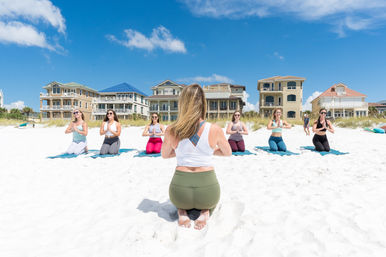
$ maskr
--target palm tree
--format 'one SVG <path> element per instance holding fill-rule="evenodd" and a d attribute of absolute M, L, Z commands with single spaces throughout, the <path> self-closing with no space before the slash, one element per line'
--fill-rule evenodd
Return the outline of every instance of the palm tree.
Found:
<path fill-rule="evenodd" d="M 29 117 L 29 114 L 33 112 L 33 109 L 29 107 L 28 108 L 27 106 L 23 108 L 22 111 L 23 114 L 27 114 L 27 117 Z"/>
<path fill-rule="evenodd" d="M 377 109 L 373 106 L 369 106 L 368 109 L 368 115 L 374 117 L 378 114 L 378 113 Z"/>

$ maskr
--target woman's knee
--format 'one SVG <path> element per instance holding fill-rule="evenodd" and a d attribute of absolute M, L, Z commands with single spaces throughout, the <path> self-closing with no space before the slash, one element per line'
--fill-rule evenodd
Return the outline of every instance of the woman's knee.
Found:
<path fill-rule="evenodd" d="M 275 142 L 272 140 L 269 141 L 269 146 L 271 151 L 278 151 L 278 147 L 276 143 L 277 142 Z"/>

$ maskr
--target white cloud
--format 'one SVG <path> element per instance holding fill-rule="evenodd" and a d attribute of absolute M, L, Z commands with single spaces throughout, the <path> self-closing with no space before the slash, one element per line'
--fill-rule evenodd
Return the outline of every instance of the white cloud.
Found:
<path fill-rule="evenodd" d="M 130 29 L 123 30 L 126 34 L 127 40 L 121 40 L 117 39 L 114 35 L 107 35 L 106 37 L 110 40 L 116 42 L 129 48 L 136 48 L 143 49 L 148 51 L 152 51 L 155 49 L 159 48 L 169 52 L 173 52 L 186 53 L 187 51 L 185 45 L 182 41 L 178 39 L 173 37 L 173 36 L 168 29 L 162 26 L 153 29 L 152 33 L 150 37 L 146 37 L 145 35 L 140 32 Z"/>
<path fill-rule="evenodd" d="M 41 21 L 50 25 L 55 28 L 60 33 L 64 34 L 66 29 L 64 17 L 61 14 L 60 9 L 53 5 L 51 1 L 47 0 L 25 0 L 21 1 L 13 0 L 0 0 L 0 42 L 5 43 L 14 43 L 25 46 L 35 46 L 51 50 L 55 50 L 56 48 L 60 48 L 60 46 L 54 46 L 48 42 L 46 34 L 37 28 L 37 24 Z"/>
<path fill-rule="evenodd" d="M 366 0 L 282 0 L 278 1 L 266 0 L 179 0 L 187 6 L 192 13 L 198 16 L 207 16 L 217 18 L 241 18 L 255 16 L 261 17 L 272 16 L 287 16 L 292 19 L 295 18 L 308 21 L 320 21 L 335 25 L 334 31 L 343 36 L 345 30 L 361 30 L 371 28 L 386 20 L 386 15 L 384 15 L 386 8 L 386 0 L 374 0 L 370 1 Z"/>
<path fill-rule="evenodd" d="M 246 92 L 244 90 L 244 96 L 243 101 L 246 103 L 244 107 L 243 108 L 243 112 L 250 111 L 254 111 L 259 112 L 259 101 L 255 102 L 257 103 L 255 104 L 248 102 L 248 99 L 250 95 Z"/>
<path fill-rule="evenodd" d="M 309 110 L 310 111 L 312 110 L 312 106 L 311 101 L 318 97 L 318 96 L 322 94 L 322 92 L 316 91 L 312 94 L 312 95 L 308 97 L 304 105 L 303 106 L 302 110 L 305 111 Z"/>
<path fill-rule="evenodd" d="M 274 56 L 279 59 L 282 60 L 286 59 L 283 57 L 285 56 L 280 55 L 278 52 L 274 52 Z"/>
<path fill-rule="evenodd" d="M 216 83 L 214 82 L 221 83 L 233 83 L 233 80 L 225 76 L 220 75 L 216 74 L 212 74 L 211 76 L 206 77 L 200 76 L 185 78 L 177 79 L 178 82 L 185 83 Z"/>
<path fill-rule="evenodd" d="M 5 108 L 9 110 L 14 109 L 20 109 L 20 110 L 24 108 L 25 106 L 24 101 L 18 100 L 20 101 L 17 101 L 7 105 L 6 103 L 4 106 Z"/>

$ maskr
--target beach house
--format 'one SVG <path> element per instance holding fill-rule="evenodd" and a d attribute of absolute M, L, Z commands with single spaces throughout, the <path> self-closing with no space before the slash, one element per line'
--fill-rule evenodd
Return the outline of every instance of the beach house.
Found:
<path fill-rule="evenodd" d="M 229 118 L 237 110 L 242 111 L 242 109 L 245 104 L 245 86 L 239 85 L 235 85 L 227 83 L 220 83 L 218 84 L 208 85 L 203 87 L 207 101 L 207 117 L 210 119 Z"/>
<path fill-rule="evenodd" d="M 279 108 L 283 109 L 283 113 L 282 117 L 285 119 L 296 119 L 298 120 L 302 118 L 302 106 L 303 88 L 303 84 L 306 79 L 302 77 L 290 76 L 275 76 L 268 78 L 258 80 L 257 89 L 259 92 L 259 108 L 261 116 L 267 118 L 272 116 L 274 109 Z"/>
<path fill-rule="evenodd" d="M 4 104 L 4 96 L 2 91 L 0 88 L 0 108 L 3 108 Z"/>
<path fill-rule="evenodd" d="M 54 81 L 43 87 L 46 91 L 45 93 L 40 93 L 40 111 L 41 119 L 71 119 L 73 110 L 77 109 L 81 110 L 84 114 L 86 119 L 91 119 L 92 113 L 92 99 L 98 95 L 97 91 L 91 88 L 81 84 L 73 82 L 67 83 L 62 83 Z"/>
<path fill-rule="evenodd" d="M 156 85 L 151 88 L 153 94 L 146 98 L 149 102 L 150 109 L 150 113 L 159 113 L 161 120 L 166 121 L 173 121 L 177 119 L 178 109 L 178 98 L 182 90 L 186 85 L 176 83 L 170 80 L 166 80 Z"/>
<path fill-rule="evenodd" d="M 98 96 L 93 98 L 93 111 L 92 115 L 94 120 L 102 120 L 106 115 L 107 109 L 113 109 L 116 113 L 119 119 L 131 119 L 135 114 L 139 117 L 147 119 L 149 115 L 149 109 L 148 100 L 146 99 L 147 95 L 135 87 L 126 83 L 123 83 L 101 90 L 98 92 Z"/>
<path fill-rule="evenodd" d="M 312 111 L 316 116 L 320 109 L 321 108 L 327 108 L 327 118 L 352 117 L 357 117 L 368 116 L 368 104 L 365 100 L 367 96 L 366 95 L 353 90 L 349 88 L 344 83 L 339 83 L 333 85 L 316 98 L 311 102 L 312 106 Z"/>
<path fill-rule="evenodd" d="M 384 100 L 374 103 L 368 103 L 369 108 L 370 107 L 374 107 L 380 115 L 381 114 L 386 112 L 386 100 Z"/>

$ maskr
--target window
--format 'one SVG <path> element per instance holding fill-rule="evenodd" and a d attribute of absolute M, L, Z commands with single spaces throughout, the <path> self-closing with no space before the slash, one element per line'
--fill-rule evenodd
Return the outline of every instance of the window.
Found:
<path fill-rule="evenodd" d="M 81 109 L 82 105 L 82 102 L 80 100 L 79 102 L 79 106 Z"/>
<path fill-rule="evenodd" d="M 79 93 L 81 96 L 82 94 L 82 90 L 80 88 Z"/>
<path fill-rule="evenodd" d="M 52 89 L 52 93 L 55 94 L 60 94 L 61 91 L 59 86 L 58 85 L 54 85 Z"/>
<path fill-rule="evenodd" d="M 143 107 L 141 107 L 141 114 L 143 114 Z"/>
<path fill-rule="evenodd" d="M 86 101 L 85 106 L 86 110 L 88 107 L 88 103 Z"/>
<path fill-rule="evenodd" d="M 274 104 L 274 97 L 272 96 L 266 96 L 265 101 L 265 106 L 273 106 Z"/>
<path fill-rule="evenodd" d="M 296 114 L 294 111 L 288 111 L 287 116 L 287 118 L 295 118 Z"/>
<path fill-rule="evenodd" d="M 85 93 L 87 98 L 89 94 L 87 90 Z"/>
<path fill-rule="evenodd" d="M 296 95 L 288 95 L 287 97 L 287 101 L 296 101 Z"/>
<path fill-rule="evenodd" d="M 134 92 L 134 101 L 137 101 L 137 96 Z"/>
<path fill-rule="evenodd" d="M 129 97 L 129 98 L 133 98 L 133 96 L 130 92 Z"/>
<path fill-rule="evenodd" d="M 217 101 L 211 101 L 210 104 L 210 110 L 217 110 Z"/>
<path fill-rule="evenodd" d="M 137 111 L 137 107 L 138 106 L 134 105 L 134 110 L 135 114 Z"/>
<path fill-rule="evenodd" d="M 270 87 L 270 84 L 268 83 L 264 83 L 263 85 L 263 89 L 264 91 L 268 91 Z"/>
<path fill-rule="evenodd" d="M 287 89 L 296 89 L 296 82 L 295 81 L 291 81 L 287 83 Z"/>
<path fill-rule="evenodd" d="M 162 115 L 162 120 L 164 121 L 168 121 L 168 115 Z"/>
<path fill-rule="evenodd" d="M 282 90 L 281 86 L 281 82 L 279 82 L 279 86 L 278 90 L 281 91 Z"/>
<path fill-rule="evenodd" d="M 225 101 L 220 101 L 220 110 L 227 110 L 227 102 Z"/>
<path fill-rule="evenodd" d="M 143 103 L 143 96 L 141 96 L 141 103 Z"/>
<path fill-rule="evenodd" d="M 236 110 L 237 103 L 235 101 L 231 101 L 230 104 L 230 110 Z"/>
<path fill-rule="evenodd" d="M 171 115 L 171 121 L 173 121 L 177 120 L 177 115 Z"/>

